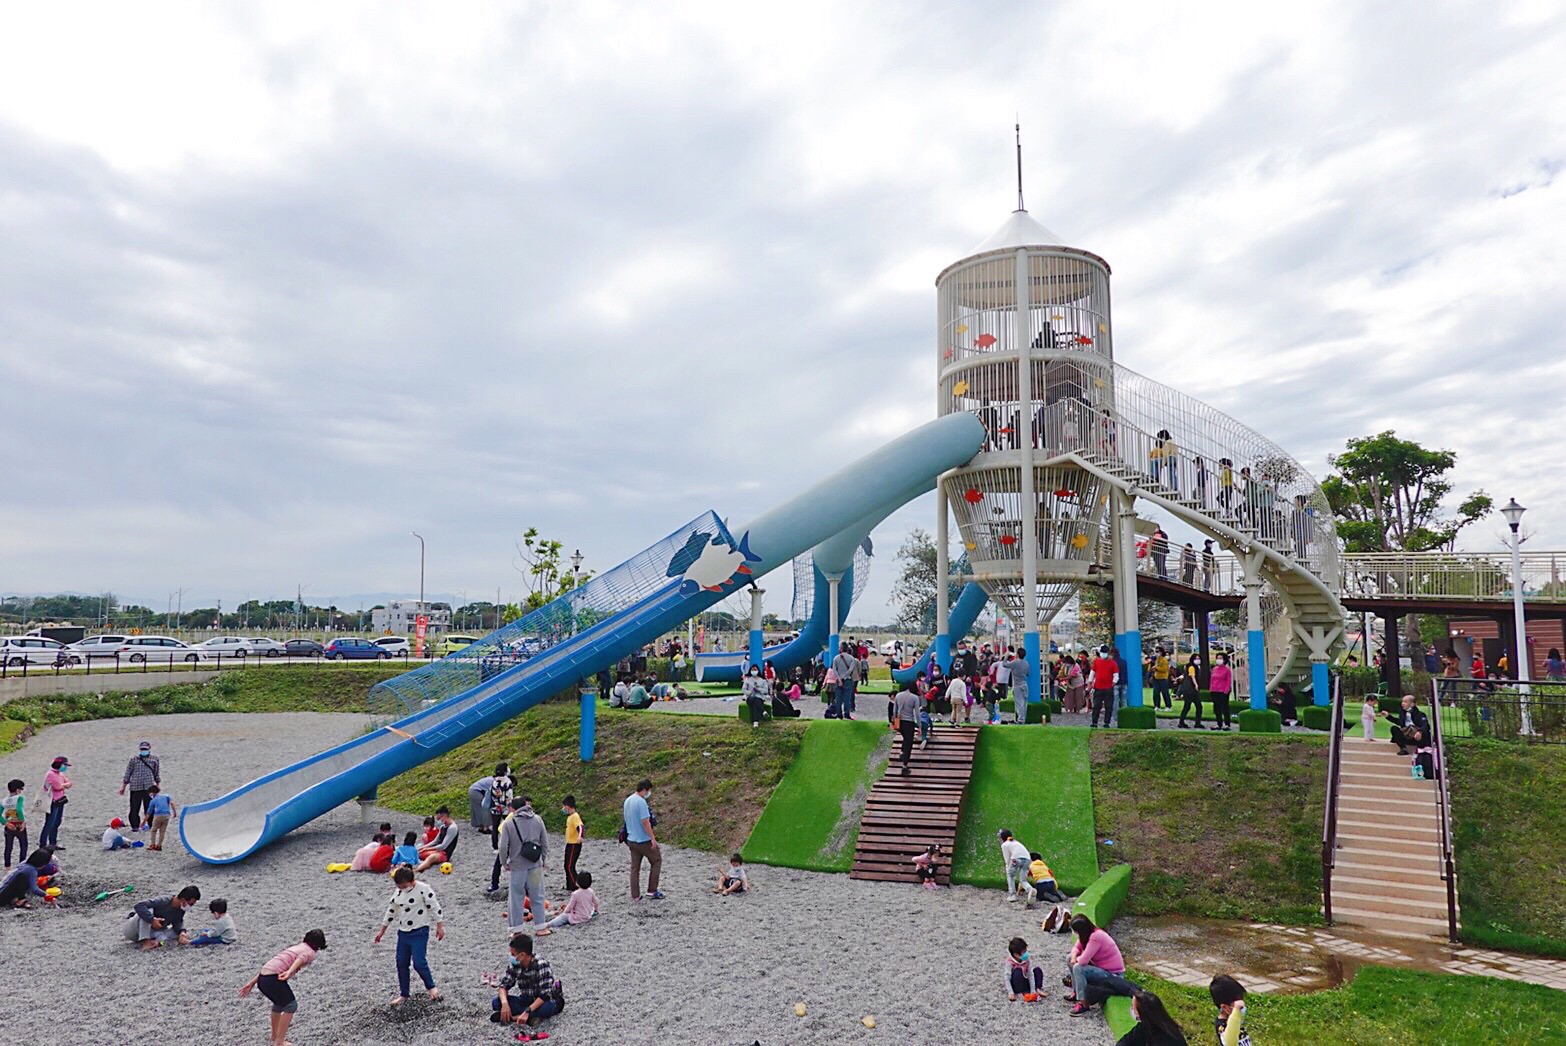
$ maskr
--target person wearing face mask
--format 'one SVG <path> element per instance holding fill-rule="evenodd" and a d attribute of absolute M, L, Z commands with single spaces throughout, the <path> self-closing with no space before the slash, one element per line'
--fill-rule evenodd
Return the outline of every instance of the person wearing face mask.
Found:
<path fill-rule="evenodd" d="M 1209 687 L 1213 697 L 1215 724 L 1211 729 L 1216 730 L 1227 731 L 1232 722 L 1230 703 L 1233 681 L 1232 671 L 1228 664 L 1227 654 L 1220 653 L 1216 655 L 1210 678 Z"/>
<path fill-rule="evenodd" d="M 1138 1023 L 1117 1041 L 1116 1046 L 1187 1046 L 1187 1040 L 1180 1025 L 1169 1013 L 1162 1001 L 1156 994 L 1138 988 L 1133 991 L 1131 998 L 1132 1016 Z"/>
<path fill-rule="evenodd" d="M 1044 974 L 1042 969 L 1032 963 L 1026 941 L 1019 937 L 1014 937 L 1009 941 L 1006 968 L 1008 999 L 1013 1002 L 1023 997 L 1027 1001 L 1035 1001 L 1046 994 L 1043 990 Z"/>
<path fill-rule="evenodd" d="M 763 675 L 760 666 L 751 665 L 743 683 L 743 697 L 748 709 L 752 728 L 757 728 L 766 714 L 770 696 L 770 683 Z"/>
<path fill-rule="evenodd" d="M 154 787 L 161 785 L 160 763 L 158 757 L 151 755 L 151 742 L 144 740 L 139 743 L 137 754 L 128 763 L 118 792 L 123 797 L 129 789 L 130 795 L 127 823 L 132 831 L 139 831 L 150 827 L 150 818 L 146 810 Z"/>

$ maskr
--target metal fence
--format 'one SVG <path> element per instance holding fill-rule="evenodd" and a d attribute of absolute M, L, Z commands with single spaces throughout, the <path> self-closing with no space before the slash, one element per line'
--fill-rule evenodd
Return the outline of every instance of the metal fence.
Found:
<path fill-rule="evenodd" d="M 0 658 L 0 679 L 36 676 L 73 676 L 224 671 L 254 667 L 330 663 L 322 654 L 270 657 L 239 654 L 204 654 L 197 657 L 192 650 L 182 649 L 163 654 L 155 652 L 132 655 L 70 651 L 69 656 L 57 657 L 52 661 L 35 661 L 22 657 Z M 393 654 L 373 662 L 422 663 L 427 660 L 404 654 Z M 344 662 L 352 665 L 360 662 L 356 660 Z"/>
<path fill-rule="evenodd" d="M 1439 731 L 1445 739 L 1482 738 L 1531 743 L 1566 744 L 1566 683 L 1521 683 L 1503 680 L 1437 679 L 1434 683 L 1439 700 Z"/>
<path fill-rule="evenodd" d="M 1493 599 L 1498 602 L 1511 599 L 1511 554 L 1507 553 L 1422 552 L 1418 553 L 1391 553 L 1347 554 L 1343 556 L 1343 594 L 1371 598 Z M 1566 603 L 1566 585 L 1562 585 L 1562 572 L 1566 567 L 1566 553 L 1545 551 L 1524 553 L 1521 558 L 1523 592 L 1527 601 Z"/>

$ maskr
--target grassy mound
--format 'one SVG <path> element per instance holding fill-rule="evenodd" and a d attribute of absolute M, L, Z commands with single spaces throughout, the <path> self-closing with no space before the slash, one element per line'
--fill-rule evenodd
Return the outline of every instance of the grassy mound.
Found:
<path fill-rule="evenodd" d="M 884 765 L 884 739 L 890 737 L 884 724 L 871 720 L 812 720 L 804 731 L 797 753 L 741 850 L 747 861 L 819 871 L 849 871 L 865 798 Z"/>
<path fill-rule="evenodd" d="M 1005 880 L 996 833 L 1006 827 L 1029 848 L 1042 854 L 1057 876 L 1063 890 L 1071 894 L 1086 888 L 1098 875 L 1093 832 L 1093 788 L 1090 782 L 1087 728 L 1016 728 L 1012 726 L 982 728 L 953 858 L 953 881 L 1004 888 Z"/>
<path fill-rule="evenodd" d="M 1102 730 L 1091 737 L 1094 809 L 1102 863 L 1130 862 L 1136 882 L 1127 910 L 1139 914 L 1182 914 L 1308 924 L 1319 923 L 1321 817 L 1325 794 L 1326 751 L 1323 739 L 1296 735 L 1222 736 Z"/>
<path fill-rule="evenodd" d="M 660 840 L 676 845 L 714 851 L 731 851 L 745 838 L 757 816 L 798 752 L 804 729 L 792 723 L 769 724 L 754 730 L 731 717 L 661 715 L 613 710 L 599 703 L 595 758 L 588 764 L 578 759 L 578 711 L 574 702 L 560 701 L 537 706 L 483 736 L 380 786 L 379 802 L 391 808 L 425 816 L 444 804 L 465 820 L 468 787 L 501 760 L 508 761 L 551 831 L 564 829 L 558 803 L 565 794 L 575 794 L 589 837 L 611 840 L 621 824 L 623 801 L 643 776 L 656 783 L 651 801 Z"/>
<path fill-rule="evenodd" d="M 1566 956 L 1566 748 L 1479 740 L 1450 742 L 1448 752 L 1463 939 L 1476 944 Z"/>
<path fill-rule="evenodd" d="M 1407 1046 L 1430 1043 L 1566 1043 L 1559 1015 L 1566 1006 L 1566 993 L 1535 985 L 1481 977 L 1439 974 L 1373 965 L 1362 968 L 1350 983 L 1338 989 L 1305 994 L 1249 996 L 1247 1027 L 1254 1041 L 1268 1045 L 1333 1043 L 1348 1046 Z M 1213 1024 L 1216 1010 L 1205 987 L 1187 987 L 1134 971 L 1131 978 L 1160 996 L 1193 1043 L 1214 1041 Z"/>

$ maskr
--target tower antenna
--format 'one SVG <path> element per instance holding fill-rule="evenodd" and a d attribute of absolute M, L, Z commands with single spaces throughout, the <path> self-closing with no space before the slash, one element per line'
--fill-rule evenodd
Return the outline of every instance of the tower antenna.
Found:
<path fill-rule="evenodd" d="M 1020 115 L 1015 126 L 1016 138 L 1017 170 L 1017 211 L 1025 211 L 1023 191 L 1023 181 L 1022 152 L 1020 138 Z"/>

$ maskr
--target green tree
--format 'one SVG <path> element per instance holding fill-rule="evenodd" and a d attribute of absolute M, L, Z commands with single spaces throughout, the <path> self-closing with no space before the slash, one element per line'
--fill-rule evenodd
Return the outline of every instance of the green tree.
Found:
<path fill-rule="evenodd" d="M 915 528 L 908 535 L 896 556 L 901 569 L 892 589 L 891 600 L 898 614 L 894 623 L 899 630 L 929 634 L 934 632 L 938 577 L 936 547 L 930 533 L 920 528 Z M 948 581 L 948 604 L 957 600 L 962 584 L 959 575 L 971 572 L 965 556 L 952 565 L 952 576 Z"/>
<path fill-rule="evenodd" d="M 1335 471 L 1322 486 L 1337 520 L 1337 530 L 1349 552 L 1450 550 L 1462 529 L 1491 512 L 1494 501 L 1482 490 L 1474 490 L 1460 501 L 1454 514 L 1444 508 L 1454 489 L 1448 476 L 1457 463 L 1455 451 L 1430 449 L 1398 437 L 1390 430 L 1372 436 L 1349 439 L 1344 452 L 1328 459 Z"/>
<path fill-rule="evenodd" d="M 542 537 L 536 527 L 529 527 L 516 545 L 517 555 L 516 569 L 524 576 L 530 588 L 524 604 L 527 610 L 537 609 L 578 584 L 585 582 L 594 576 L 591 570 L 574 575 L 568 562 L 563 563 L 564 542 Z"/>

